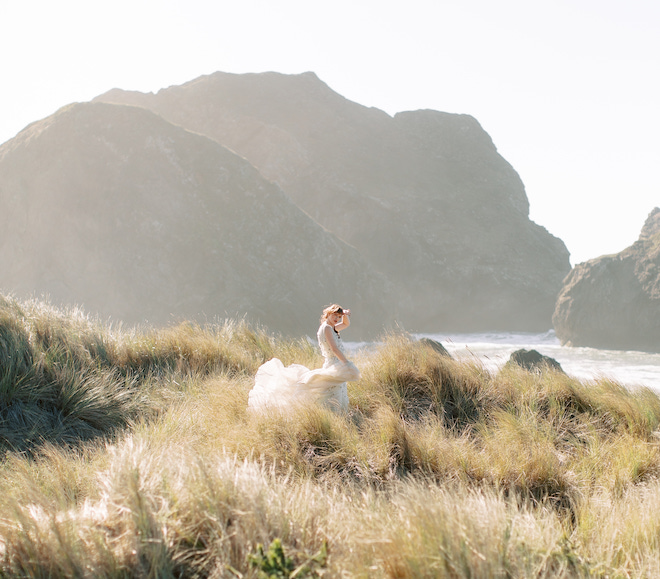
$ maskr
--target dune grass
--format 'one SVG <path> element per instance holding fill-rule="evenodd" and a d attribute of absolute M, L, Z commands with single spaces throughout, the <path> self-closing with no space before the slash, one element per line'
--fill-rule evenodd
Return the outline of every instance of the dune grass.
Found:
<path fill-rule="evenodd" d="M 322 359 L 307 339 L 284 340 L 235 320 L 203 327 L 187 323 L 161 330 L 111 327 L 74 310 L 60 310 L 40 301 L 23 302 L 0 298 L 0 445 L 3 450 L 0 483 L 0 576 L 5 577 L 535 577 L 651 577 L 660 575 L 660 449 L 657 434 L 660 417 L 660 398 L 648 389 L 627 389 L 607 380 L 585 383 L 551 371 L 538 374 L 508 367 L 493 375 L 477 362 L 457 362 L 402 334 L 385 335 L 376 351 L 356 356 L 362 380 L 349 386 L 351 412 L 340 416 L 321 408 L 303 408 L 287 413 L 249 413 L 245 406 L 256 368 L 272 356 L 316 368 Z"/>

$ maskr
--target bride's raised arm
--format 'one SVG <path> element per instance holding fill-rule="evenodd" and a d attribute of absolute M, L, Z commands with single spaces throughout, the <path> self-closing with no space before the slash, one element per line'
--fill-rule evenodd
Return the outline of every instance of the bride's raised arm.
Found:
<path fill-rule="evenodd" d="M 346 309 L 344 309 L 342 315 L 342 321 L 335 326 L 335 330 L 336 328 L 338 332 L 349 327 L 350 325 L 350 310 Z"/>

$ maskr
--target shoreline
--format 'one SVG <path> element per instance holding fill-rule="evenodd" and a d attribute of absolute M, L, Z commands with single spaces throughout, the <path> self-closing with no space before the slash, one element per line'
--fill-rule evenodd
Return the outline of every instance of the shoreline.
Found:
<path fill-rule="evenodd" d="M 508 332 L 454 333 L 416 333 L 411 335 L 414 339 L 428 338 L 441 343 L 453 357 L 459 360 L 473 358 L 491 372 L 497 372 L 506 363 L 513 352 L 519 349 L 533 349 L 558 361 L 569 376 L 588 382 L 600 379 L 609 379 L 628 387 L 648 387 L 660 392 L 660 354 L 635 351 L 603 350 L 598 348 L 562 346 L 552 330 L 539 333 Z M 345 345 L 350 352 L 367 353 L 377 346 L 377 342 L 356 342 L 344 341 Z"/>

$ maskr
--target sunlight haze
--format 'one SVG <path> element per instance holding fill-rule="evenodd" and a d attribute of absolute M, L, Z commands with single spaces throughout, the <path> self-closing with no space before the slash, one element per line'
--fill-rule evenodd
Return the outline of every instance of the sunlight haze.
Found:
<path fill-rule="evenodd" d="M 109 3 L 64 0 L 60 2 L 0 0 L 0 49 L 2 57 L 0 104 L 0 142 L 5 142 L 30 123 L 47 116 L 66 104 L 88 100 L 112 88 L 153 92 L 217 71 L 238 73 L 272 71 L 291 73 L 312 71 L 333 90 L 353 101 L 394 114 L 404 110 L 428 109 L 473 115 L 490 135 L 501 154 L 520 173 L 529 199 L 531 218 L 567 244 L 573 264 L 604 254 L 618 252 L 636 240 L 647 214 L 660 203 L 660 178 L 656 169 L 660 153 L 660 33 L 660 5 L 650 0 L 525 2 L 521 0 L 411 1 L 404 3 L 284 0 L 279 2 L 256 0 L 240 2 L 121 0 Z"/>

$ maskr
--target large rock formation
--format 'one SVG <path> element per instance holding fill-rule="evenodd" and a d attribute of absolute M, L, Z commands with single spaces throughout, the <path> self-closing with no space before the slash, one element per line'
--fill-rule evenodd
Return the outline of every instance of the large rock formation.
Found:
<path fill-rule="evenodd" d="M 162 324 L 186 318 L 210 322 L 219 317 L 242 315 L 283 333 L 314 332 L 322 306 L 337 300 L 354 310 L 351 338 L 378 332 L 386 320 L 387 283 L 370 269 L 358 252 L 318 225 L 285 196 L 277 185 L 265 180 L 250 163 L 213 140 L 175 126 L 143 108 L 97 103 L 70 105 L 50 117 L 33 124 L 0 148 L 0 290 L 21 295 L 47 293 L 55 303 L 80 304 L 87 310 L 116 320 Z"/>
<path fill-rule="evenodd" d="M 660 208 L 655 208 L 650 214 L 637 241 L 630 247 L 615 255 L 607 255 L 577 265 L 566 278 L 563 288 L 558 298 L 553 319 L 556 334 L 563 343 L 578 346 L 590 346 L 600 348 L 660 352 Z"/>
<path fill-rule="evenodd" d="M 557 292 L 570 269 L 568 253 L 563 243 L 529 219 L 528 202 L 522 182 L 512 167 L 499 155 L 489 136 L 472 117 L 427 110 L 390 115 L 376 109 L 363 107 L 333 92 L 312 73 L 290 76 L 273 73 L 237 75 L 218 73 L 151 94 L 114 90 L 97 98 L 101 101 L 137 105 L 151 109 L 173 123 L 216 140 L 249 160 L 265 177 L 274 181 L 310 216 L 355 248 L 396 286 L 398 315 L 406 328 L 418 331 L 496 329 L 544 330 L 550 327 Z"/>

